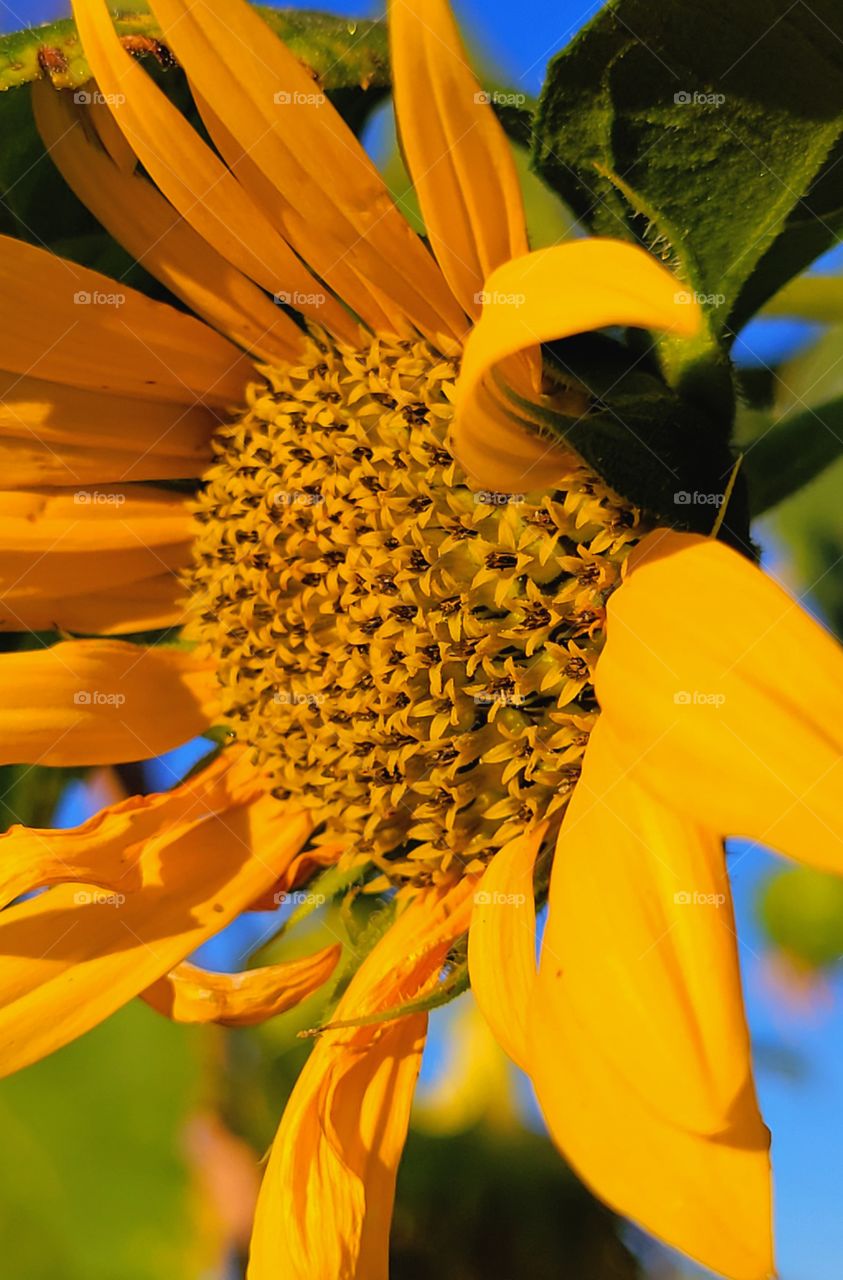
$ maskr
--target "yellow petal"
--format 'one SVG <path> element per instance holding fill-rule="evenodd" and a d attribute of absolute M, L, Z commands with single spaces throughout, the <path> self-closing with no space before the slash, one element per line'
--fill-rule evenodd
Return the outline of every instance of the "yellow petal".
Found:
<path fill-rule="evenodd" d="M 388 1241 L 397 1167 L 402 1152 L 426 1028 L 426 1015 L 417 1014 L 386 1022 L 325 1032 L 318 1040 L 294 1088 L 275 1140 L 259 1196 L 248 1272 L 249 1280 L 336 1280 L 387 1280 Z M 434 986 L 443 960 L 454 939 L 467 928 L 474 880 L 468 878 L 451 891 L 438 888 L 420 892 L 358 969 L 336 1010 L 337 1019 L 360 1018 L 405 1002 Z"/>
<path fill-rule="evenodd" d="M 102 93 L 114 97 L 113 117 L 155 184 L 190 225 L 231 264 L 272 294 L 287 289 L 307 298 L 319 292 L 318 284 L 231 173 L 137 62 L 121 46 L 104 0 L 77 0 L 73 7 L 84 50 Z M 326 311 L 326 305 L 300 307 L 318 319 Z M 216 84 L 228 92 L 231 86 L 230 74 Z M 255 64 L 261 59 L 256 49 Z"/>
<path fill-rule="evenodd" d="M 188 564 L 194 525 L 184 496 L 167 490 L 103 485 L 99 488 L 15 490 L 0 493 L 0 627 L 23 630 L 71 625 L 70 619 L 94 632 L 98 621 L 121 626 L 141 605 L 140 616 L 161 614 L 178 620 L 177 598 L 184 593 L 173 573 Z M 163 576 L 170 576 L 169 592 L 162 596 L 160 586 L 148 596 L 144 608 L 142 591 L 130 604 L 136 586 Z M 89 617 L 84 612 L 85 598 L 106 593 Z M 63 606 L 70 597 L 69 613 Z"/>
<path fill-rule="evenodd" d="M 473 994 L 498 1042 L 518 1066 L 527 1071 L 526 1042 L 527 1013 L 536 977 L 535 941 L 536 925 L 533 885 L 533 867 L 546 827 L 543 823 L 536 831 L 513 839 L 498 852 L 488 866 L 475 897 L 469 934 L 468 962 Z"/>
<path fill-rule="evenodd" d="M 393 203 L 380 175 L 354 135 L 302 65 L 244 0 L 229 0 L 223 14 L 218 6 L 199 0 L 157 0 L 153 8 L 168 41 L 198 93 L 277 193 L 275 209 L 285 236 L 320 276 L 332 284 L 332 271 L 340 255 L 365 280 L 370 280 L 390 303 L 397 329 L 405 316 L 430 336 L 447 331 L 459 337 L 465 325 L 437 266 Z M 359 311 L 356 297 L 345 297 L 350 306 Z M 250 166 L 242 177 L 246 184 L 255 170 Z"/>
<path fill-rule="evenodd" d="M 9 593 L 0 598 L 0 631 L 62 631 L 92 636 L 124 635 L 180 625 L 185 619 L 184 587 L 176 573 L 166 572 L 133 582 L 127 582 L 80 594 L 34 594 L 22 599 Z"/>
<path fill-rule="evenodd" d="M 602 722 L 597 724 L 587 748 L 583 769 L 560 832 L 550 885 L 549 912 L 528 1028 L 529 1067 L 552 1135 L 580 1175 L 610 1205 L 696 1260 L 737 1280 L 761 1280 L 771 1268 L 767 1133 L 757 1108 L 741 991 L 733 917 L 721 841 L 666 808 L 625 775 L 608 747 Z"/>
<path fill-rule="evenodd" d="M 238 973 L 209 972 L 185 961 L 140 994 L 154 1009 L 175 1021 L 189 1023 L 218 1023 L 229 1026 L 255 1025 L 290 1009 L 315 992 L 333 972 L 341 951 L 338 943 L 305 957 Z"/>
<path fill-rule="evenodd" d="M 583 770 L 560 831 L 550 888 L 550 913 L 542 947 L 543 987 L 549 1000 L 558 986 L 603 1055 L 654 1110 L 679 1127 L 713 1135 L 723 1130 L 742 1106 L 753 1106 L 749 1042 L 743 1009 L 731 899 L 721 838 L 668 809 L 625 774 L 611 751 L 603 723 L 598 723 L 587 747 Z"/>
<path fill-rule="evenodd" d="M 495 386 L 496 366 L 539 343 L 613 325 L 641 326 L 690 336 L 700 323 L 697 308 L 689 305 L 674 276 L 643 249 L 610 239 L 584 239 L 526 254 L 499 267 L 485 280 L 482 316 L 467 341 L 457 391 L 453 446 L 461 463 L 475 484 L 510 491 L 540 488 L 558 475 L 565 457 L 551 441 L 515 420 L 515 407 L 505 410 L 505 392 Z M 553 400 L 542 400 L 551 409 Z M 497 376 L 508 372 L 498 367 Z"/>
<path fill-rule="evenodd" d="M 133 866 L 125 888 L 94 890 L 101 861 L 105 863 L 104 876 L 113 872 L 116 841 L 105 837 L 110 817 L 104 814 L 91 863 L 73 868 L 87 877 L 83 884 L 61 884 L 4 911 L 0 917 L 0 952 L 6 957 L 0 971 L 0 1069 L 5 1075 L 47 1054 L 95 1025 L 171 969 L 247 907 L 280 873 L 310 834 L 310 818 L 271 798 L 255 775 L 224 759 L 204 775 L 164 797 L 149 798 L 159 820 L 147 834 L 140 848 L 127 850 Z M 118 825 L 127 828 L 126 810 L 119 805 Z"/>
<path fill-rule="evenodd" d="M 262 359 L 275 362 L 295 359 L 301 352 L 305 337 L 296 324 L 242 273 L 238 271 L 181 218 L 158 191 L 142 175 L 121 169 L 85 130 L 85 107 L 76 104 L 70 95 L 55 91 L 49 79 L 34 82 L 32 89 L 34 116 L 49 155 L 77 196 L 112 235 L 141 264 L 210 325 Z"/>
<path fill-rule="evenodd" d="M 691 535 L 656 530 L 632 554 L 628 577 L 608 603 L 607 644 L 597 666 L 595 684 L 604 715 L 624 764 L 669 803 L 721 835 L 751 838 L 825 870 L 843 871 L 840 795 L 843 782 L 843 662 L 839 645 L 764 573 L 722 543 Z"/>
<path fill-rule="evenodd" d="M 580 1178 L 614 1210 L 637 1221 L 649 1231 L 729 1280 L 764 1280 L 773 1275 L 769 1163 L 765 1135 L 754 1132 L 744 1134 L 738 1128 L 720 1138 L 709 1138 L 673 1127 L 648 1107 L 588 1038 L 588 1030 L 562 996 L 547 1002 L 540 986 L 530 1020 L 533 1083 L 552 1136 Z"/>
<path fill-rule="evenodd" d="M 0 235 L 0 292 L 15 300 L 15 307 L 5 307 L 0 315 L 0 366 L 6 371 L 93 390 L 191 404 L 197 400 L 212 406 L 238 404 L 255 369 L 234 346 L 201 322 L 101 274 L 62 259 L 38 247 Z"/>
<path fill-rule="evenodd" d="M 113 482 L 195 478 L 203 472 L 210 460 L 210 438 L 219 418 L 202 406 L 106 394 L 29 377 L 0 373 L 0 462 L 4 484 L 10 487 L 37 485 L 81 485 Z"/>
<path fill-rule="evenodd" d="M 114 640 L 72 640 L 49 647 L 5 654 L 0 659 L 0 763 L 40 763 L 53 766 L 115 763 L 153 758 L 202 733 L 213 720 L 216 696 L 216 679 L 212 664 L 181 650 L 164 647 L 147 648 Z"/>
<path fill-rule="evenodd" d="M 521 190 L 509 144 L 489 100 L 471 70 L 448 0 L 390 0 L 388 12 L 396 115 L 402 148 L 434 252 L 445 276 L 464 310 L 472 317 L 480 316 L 483 283 L 497 267 L 528 250 Z"/>

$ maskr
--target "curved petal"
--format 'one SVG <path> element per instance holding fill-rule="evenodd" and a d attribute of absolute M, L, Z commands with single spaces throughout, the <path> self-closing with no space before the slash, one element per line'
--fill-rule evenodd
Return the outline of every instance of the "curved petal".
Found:
<path fill-rule="evenodd" d="M 586 750 L 583 770 L 560 830 L 550 887 L 550 911 L 542 948 L 542 987 L 548 1001 L 560 989 L 592 1042 L 650 1108 L 678 1127 L 712 1135 L 726 1131 L 740 1112 L 760 1126 L 752 1088 L 749 1039 L 744 1015 L 731 898 L 721 838 L 667 808 L 622 772 L 601 721 L 597 723 Z"/>
<path fill-rule="evenodd" d="M 213 406 L 227 406 L 241 402 L 247 383 L 254 378 L 254 367 L 232 344 L 196 319 L 95 272 L 32 245 L 0 235 L 0 291 L 16 303 L 0 312 L 0 366 L 6 371 L 98 391 L 189 404 L 197 401 Z"/>
<path fill-rule="evenodd" d="M 248 1272 L 249 1280 L 338 1280 L 387 1280 L 388 1239 L 398 1162 L 403 1148 L 426 1029 L 426 1014 L 414 1014 L 391 1021 L 323 1032 L 298 1078 L 274 1142 L 258 1202 Z M 337 1019 L 358 1019 L 399 1004 L 433 987 L 450 944 L 466 929 L 475 880 L 468 878 L 451 890 L 437 888 L 420 892 L 360 966 L 336 1009 Z"/>
<path fill-rule="evenodd" d="M 305 957 L 238 973 L 222 973 L 207 971 L 187 962 L 182 963 L 140 994 L 147 1004 L 174 1021 L 188 1023 L 217 1023 L 228 1026 L 256 1025 L 289 1010 L 313 993 L 328 979 L 335 968 L 342 950 L 338 943 Z"/>
<path fill-rule="evenodd" d="M 587 748 L 583 770 L 562 825 L 550 884 L 549 911 L 528 1027 L 529 1064 L 539 1100 L 556 1142 L 584 1180 L 614 1208 L 704 1264 L 736 1280 L 760 1280 L 771 1270 L 768 1138 L 755 1098 L 728 884 L 720 841 L 664 807 L 621 772 L 598 722 Z"/>
<path fill-rule="evenodd" d="M 115 763 L 153 758 L 202 733 L 214 719 L 216 696 L 216 679 L 212 662 L 198 660 L 186 651 L 165 647 L 147 648 L 115 640 L 72 640 L 47 648 L 3 654 L 0 658 L 0 763 L 40 763 L 53 766 Z"/>
<path fill-rule="evenodd" d="M 388 12 L 396 117 L 402 147 L 432 247 L 445 276 L 464 310 L 473 318 L 480 316 L 483 283 L 498 266 L 529 251 L 520 184 L 507 138 L 469 64 L 448 0 L 390 0 Z"/>
<path fill-rule="evenodd" d="M 535 831 L 513 839 L 496 854 L 487 868 L 475 897 L 469 933 L 468 960 L 472 991 L 488 1024 L 502 1048 L 522 1070 L 528 1071 L 526 1040 L 527 1014 L 536 977 L 535 939 L 536 921 L 533 886 L 533 868 L 547 825 L 542 823 Z"/>
<path fill-rule="evenodd" d="M 229 0 L 224 12 L 203 0 L 155 0 L 154 10 L 167 39 L 200 96 L 278 194 L 275 213 L 288 240 L 321 277 L 332 283 L 332 270 L 339 256 L 380 290 L 389 304 L 394 329 L 405 331 L 404 317 L 432 337 L 442 332 L 460 336 L 465 324 L 437 266 L 394 204 L 376 168 L 335 108 L 318 92 L 311 75 L 244 0 Z M 344 299 L 362 315 L 366 305 L 353 296 Z"/>
<path fill-rule="evenodd" d="M 696 306 L 689 305 L 674 276 L 643 249 L 618 241 L 597 238 L 574 241 L 519 257 L 494 270 L 485 283 L 482 316 L 467 341 L 458 385 L 453 437 L 456 454 L 471 479 L 485 487 L 511 491 L 541 487 L 559 473 L 564 455 L 546 438 L 531 430 L 528 421 L 517 421 L 514 404 L 506 410 L 506 392 L 495 388 L 495 376 L 507 373 L 506 360 L 542 342 L 613 325 L 641 326 L 690 336 L 700 323 Z"/>
<path fill-rule="evenodd" d="M 41 1057 L 88 1030 L 169 971 L 248 906 L 268 886 L 308 838 L 311 818 L 271 798 L 255 774 L 224 758 L 203 775 L 164 797 L 152 797 L 157 819 L 140 847 L 128 851 L 133 864 L 128 886 L 107 893 L 64 883 L 1 913 L 0 926 L 0 1070 L 6 1075 Z M 87 867 L 78 867 L 94 885 L 103 859 L 110 875 L 116 847 L 101 834 L 111 824 L 104 814 L 98 846 Z M 126 826 L 125 810 L 116 821 Z"/>
<path fill-rule="evenodd" d="M 632 554 L 626 579 L 609 601 L 606 646 L 597 665 L 595 684 L 606 724 L 611 728 L 623 764 L 674 807 L 724 836 L 745 836 L 825 870 L 843 871 L 840 795 L 843 784 L 843 658 L 836 642 L 766 575 L 722 543 L 692 535 L 656 530 Z"/>
<path fill-rule="evenodd" d="M 154 186 L 139 174 L 122 170 L 90 136 L 85 129 L 85 107 L 76 104 L 70 95 L 56 91 L 48 78 L 32 84 L 34 118 L 50 156 L 73 191 L 106 229 L 141 264 L 210 325 L 263 360 L 288 361 L 301 355 L 305 336 L 289 316 L 271 302 L 261 290 L 235 268 L 182 219 Z"/>
<path fill-rule="evenodd" d="M 236 268 L 273 294 L 283 289 L 295 290 L 303 300 L 321 294 L 317 282 L 225 165 L 138 63 L 122 48 L 104 0 L 75 0 L 73 8 L 85 53 L 102 92 L 113 97 L 113 118 L 158 188 L 201 237 Z M 320 320 L 323 315 L 323 303 L 304 304 L 299 308 Z M 231 90 L 233 70 L 225 67 L 223 78 L 216 83 Z"/>
<path fill-rule="evenodd" d="M 729 1280 L 766 1280 L 774 1274 L 770 1228 L 770 1182 L 766 1135 L 736 1130 L 720 1138 L 709 1138 L 671 1126 L 659 1114 L 649 1111 L 626 1080 L 589 1040 L 588 1031 L 562 997 L 548 1002 L 539 988 L 530 1022 L 530 1052 L 536 1064 L 531 1074 L 550 1133 L 581 1179 L 616 1211 L 633 1218 L 646 1229 Z"/>

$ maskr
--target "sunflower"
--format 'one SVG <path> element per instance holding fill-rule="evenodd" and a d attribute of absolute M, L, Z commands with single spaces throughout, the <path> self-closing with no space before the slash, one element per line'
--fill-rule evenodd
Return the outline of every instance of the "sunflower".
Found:
<path fill-rule="evenodd" d="M 501 1045 L 532 1079 L 552 1136 L 580 1176 L 615 1209 L 731 1280 L 760 1280 L 771 1273 L 768 1137 L 756 1102 L 722 842 L 737 834 L 826 868 L 839 869 L 840 660 L 831 639 L 747 558 L 715 539 L 657 528 L 542 429 L 548 412 L 588 413 L 588 397 L 542 373 L 542 342 L 615 324 L 692 335 L 698 320 L 669 271 L 640 248 L 597 238 L 530 253 L 510 147 L 469 65 L 445 0 L 392 0 L 389 16 L 397 123 L 429 241 L 415 235 L 356 139 L 299 62 L 242 0 L 152 0 L 167 45 L 184 68 L 210 146 L 120 45 L 104 0 L 76 0 L 76 19 L 96 88 L 74 98 L 37 83 L 33 106 L 46 147 L 67 181 L 113 236 L 185 305 L 178 309 L 7 237 L 0 244 L 4 288 L 2 441 L 6 463 L 2 622 L 5 629 L 82 635 L 2 656 L 3 760 L 77 766 L 152 758 L 215 726 L 220 747 L 204 767 L 166 793 L 129 797 L 73 830 L 13 829 L 3 837 L 0 1008 L 4 1072 L 11 1072 L 69 1042 L 137 995 L 173 1019 L 243 1025 L 279 1014 L 334 975 L 341 948 L 231 976 L 200 970 L 187 957 L 234 918 L 326 877 L 379 904 L 377 941 L 348 958 L 339 999 L 292 1092 L 264 1173 L 248 1276 L 375 1280 L 386 1275 L 390 1213 L 428 1014 L 466 943 L 473 995 Z M 536 901 L 550 906 L 536 973 Z M 153 631 L 160 643 L 119 639 Z"/>

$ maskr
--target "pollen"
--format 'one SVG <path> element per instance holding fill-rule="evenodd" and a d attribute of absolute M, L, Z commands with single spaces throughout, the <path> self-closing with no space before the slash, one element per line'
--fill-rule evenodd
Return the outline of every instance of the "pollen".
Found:
<path fill-rule="evenodd" d="M 310 807 L 327 837 L 339 836 L 387 870 L 392 879 L 430 877 L 481 862 L 506 842 L 546 819 L 553 835 L 574 787 L 597 710 L 591 676 L 602 644 L 606 605 L 638 530 L 638 515 L 573 458 L 555 491 L 507 494 L 472 490 L 448 447 L 459 359 L 419 341 L 376 340 L 367 349 L 352 349 L 314 335 L 302 365 L 262 369 L 265 380 L 250 387 L 244 414 L 215 432 L 213 458 L 196 502 L 197 537 L 188 578 L 191 620 L 187 634 L 215 658 L 226 730 L 251 748 L 273 794 Z"/>

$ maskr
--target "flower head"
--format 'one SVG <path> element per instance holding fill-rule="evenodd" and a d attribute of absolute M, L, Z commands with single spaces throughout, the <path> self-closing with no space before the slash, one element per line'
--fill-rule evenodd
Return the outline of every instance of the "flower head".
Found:
<path fill-rule="evenodd" d="M 398 125 L 430 245 L 413 233 L 355 138 L 297 61 L 242 0 L 152 0 L 167 43 L 183 66 L 213 150 L 121 47 L 103 0 L 76 0 L 77 26 L 102 95 L 80 104 L 37 85 L 36 118 L 58 167 L 107 228 L 195 314 L 191 316 L 5 238 L 0 261 L 24 316 L 4 325 L 8 395 L 21 424 L 43 428 L 38 445 L 9 445 L 14 533 L 3 553 L 6 624 L 29 630 L 52 624 L 90 636 L 2 658 L 4 758 L 79 764 L 151 757 L 215 724 L 225 743 L 210 765 L 166 794 L 125 800 L 72 832 L 14 830 L 4 837 L 4 900 L 47 887 L 1 917 L 0 1037 L 10 1071 L 77 1036 L 136 994 L 170 1017 L 244 1025 L 273 1015 L 321 986 L 336 967 L 338 948 L 227 980 L 187 962 L 196 947 L 241 911 L 299 888 L 330 867 L 379 900 L 392 924 L 357 965 L 291 1096 L 268 1165 L 257 1214 L 249 1277 L 378 1280 L 386 1275 L 389 1218 L 429 1008 L 466 944 L 474 995 L 501 1045 L 533 1079 L 552 1134 L 579 1173 L 613 1206 L 732 1280 L 761 1280 L 770 1272 L 768 1139 L 755 1101 L 722 842 L 738 833 L 827 866 L 841 866 L 831 779 L 839 758 L 839 657 L 821 630 L 751 564 L 714 540 L 661 531 L 545 430 L 549 413 L 587 414 L 587 392 L 544 378 L 541 343 L 612 324 L 692 333 L 698 320 L 669 271 L 638 247 L 592 239 L 529 253 L 515 167 L 504 135 L 468 64 L 446 0 L 392 0 L 389 13 Z M 137 645 L 113 637 L 180 625 L 182 644 Z M 551 905 L 538 974 L 535 965 L 536 901 Z M 111 912 L 75 885 L 96 885 L 125 899 Z M 197 479 L 189 497 L 161 481 Z"/>

